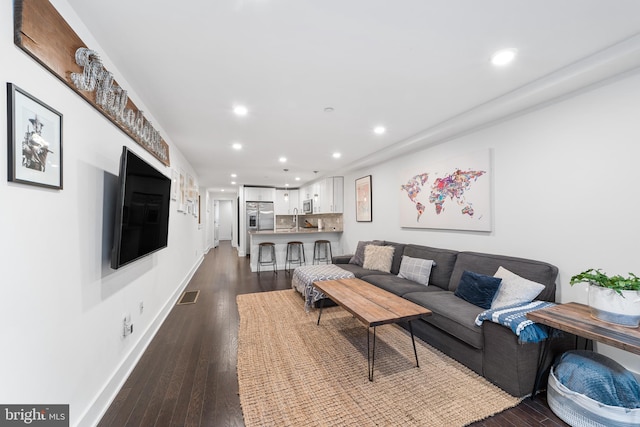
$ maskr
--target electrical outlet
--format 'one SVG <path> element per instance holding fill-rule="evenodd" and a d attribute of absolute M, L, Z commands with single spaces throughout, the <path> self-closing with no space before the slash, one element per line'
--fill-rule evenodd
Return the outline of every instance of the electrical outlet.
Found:
<path fill-rule="evenodd" d="M 131 318 L 130 314 L 129 314 L 124 317 L 123 322 L 123 337 L 125 337 L 133 333 L 133 323 L 131 322 Z"/>

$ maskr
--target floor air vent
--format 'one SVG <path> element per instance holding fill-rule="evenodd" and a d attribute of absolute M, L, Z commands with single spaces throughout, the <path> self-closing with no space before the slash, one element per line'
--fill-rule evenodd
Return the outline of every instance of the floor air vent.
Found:
<path fill-rule="evenodd" d="M 196 291 L 185 291 L 182 295 L 177 304 L 178 305 L 192 304 L 196 303 L 200 291 L 198 290 Z"/>

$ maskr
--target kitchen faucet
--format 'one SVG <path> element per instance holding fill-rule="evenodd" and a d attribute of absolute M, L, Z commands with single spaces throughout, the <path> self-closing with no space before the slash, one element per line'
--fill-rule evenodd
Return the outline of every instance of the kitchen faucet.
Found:
<path fill-rule="evenodd" d="M 295 231 L 298 231 L 298 208 L 294 208 L 293 210 L 294 218 L 294 225 Z"/>

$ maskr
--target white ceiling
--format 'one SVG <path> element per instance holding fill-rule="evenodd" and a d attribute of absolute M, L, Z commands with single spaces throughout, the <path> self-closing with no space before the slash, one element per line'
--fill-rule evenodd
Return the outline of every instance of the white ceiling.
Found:
<path fill-rule="evenodd" d="M 565 94 L 608 77 L 640 67 L 640 1 L 632 0 L 137 0 L 67 0 L 164 131 L 164 137 L 176 144 L 196 170 L 201 188 L 235 190 L 230 173 L 238 173 L 237 185 L 296 186 L 324 175 L 349 171 L 425 146 Z M 517 62 L 501 69 L 488 63 L 493 51 L 508 47 L 518 48 Z M 235 104 L 247 105 L 250 114 L 240 119 L 231 111 Z M 382 123 L 389 131 L 381 136 L 373 134 L 372 128 Z M 234 152 L 232 142 L 242 142 L 244 149 Z M 278 162 L 280 155 L 288 158 L 286 165 Z M 335 151 L 343 153 L 340 159 L 331 158 Z M 332 113 L 323 112 L 326 106 L 335 108 Z"/>

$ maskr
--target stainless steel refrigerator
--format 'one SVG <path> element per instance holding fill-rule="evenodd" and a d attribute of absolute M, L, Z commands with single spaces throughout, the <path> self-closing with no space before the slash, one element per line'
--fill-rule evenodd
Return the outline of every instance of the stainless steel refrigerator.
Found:
<path fill-rule="evenodd" d="M 273 202 L 246 202 L 246 224 L 247 232 L 245 250 L 246 255 L 250 255 L 250 237 L 249 232 L 252 231 L 274 230 L 274 206 Z"/>

